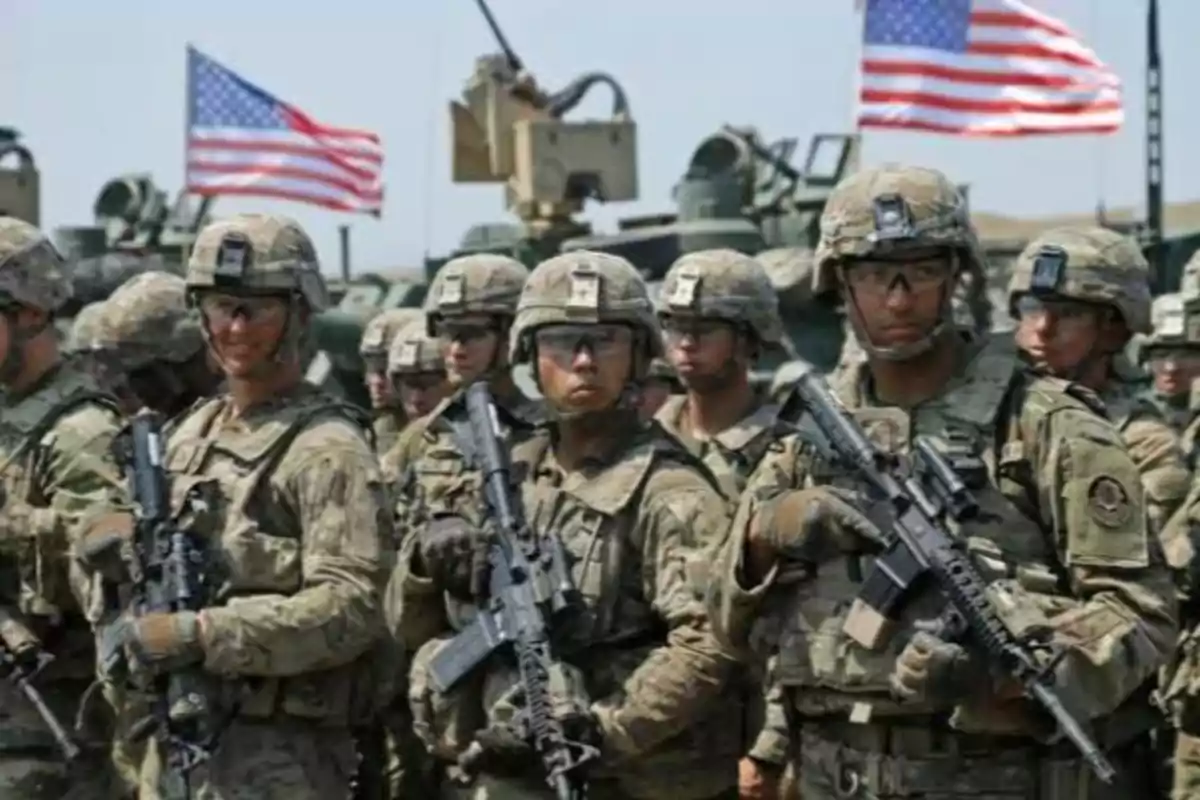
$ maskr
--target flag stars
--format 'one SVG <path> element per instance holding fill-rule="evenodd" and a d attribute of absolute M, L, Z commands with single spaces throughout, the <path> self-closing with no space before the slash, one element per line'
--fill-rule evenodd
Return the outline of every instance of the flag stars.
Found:
<path fill-rule="evenodd" d="M 970 22 L 971 0 L 868 0 L 864 26 L 864 37 L 867 44 L 919 47 L 958 52 L 966 49 Z"/>

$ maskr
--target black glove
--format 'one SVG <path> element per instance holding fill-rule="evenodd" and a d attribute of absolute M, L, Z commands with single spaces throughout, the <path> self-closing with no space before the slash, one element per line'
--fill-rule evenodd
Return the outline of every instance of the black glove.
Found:
<path fill-rule="evenodd" d="M 484 772 L 504 774 L 521 774 L 538 763 L 538 757 L 524 731 L 526 727 L 519 723 L 515 725 L 493 725 L 476 732 L 472 743 L 459 759 L 458 766 L 464 773 L 475 774 Z M 600 748 L 601 740 L 599 725 L 591 714 L 570 715 L 562 720 L 565 738 L 570 742 L 596 748 Z"/>
<path fill-rule="evenodd" d="M 486 595 L 490 571 L 488 559 L 489 539 L 487 534 L 474 527 L 461 517 L 449 516 L 434 518 L 420 533 L 420 554 L 427 576 L 440 588 L 461 600 L 474 601 Z"/>

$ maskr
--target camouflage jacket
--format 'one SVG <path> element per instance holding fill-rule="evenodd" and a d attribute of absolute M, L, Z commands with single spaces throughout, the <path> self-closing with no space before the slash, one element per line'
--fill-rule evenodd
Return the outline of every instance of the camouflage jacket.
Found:
<path fill-rule="evenodd" d="M 908 411 L 876 404 L 870 395 L 867 364 L 845 370 L 833 387 L 879 447 L 894 452 L 906 452 L 915 434 L 929 436 L 950 458 L 980 458 L 987 471 L 974 488 L 981 515 L 957 530 L 985 578 L 1023 600 L 1028 614 L 1051 627 L 1065 654 L 1058 667 L 1060 681 L 1091 718 L 1111 714 L 1152 676 L 1174 646 L 1177 606 L 1158 540 L 1147 532 L 1139 474 L 1115 428 L 1069 383 L 1029 373 L 1017 361 L 1011 342 L 993 338 L 973 347 L 968 363 L 940 395 Z M 778 654 L 778 676 L 800 716 L 843 715 L 860 703 L 869 704 L 875 717 L 928 717 L 951 709 L 895 700 L 887 682 L 912 624 L 940 612 L 941 602 L 934 592 L 916 597 L 904 611 L 898 634 L 876 651 L 861 647 L 842 630 L 848 607 L 860 588 L 845 569 L 831 563 L 807 580 L 776 585 L 778 568 L 759 586 L 743 585 L 741 560 L 747 534 L 764 502 L 792 488 L 827 482 L 854 491 L 855 478 L 803 446 L 800 457 L 763 472 L 764 482 L 748 487 L 708 596 L 716 634 L 743 653 Z M 865 575 L 872 568 L 869 555 L 854 556 Z M 1134 703 L 1134 709 L 1148 725 L 1152 712 Z"/>
<path fill-rule="evenodd" d="M 513 448 L 514 473 L 522 476 L 522 499 L 533 531 L 560 536 L 586 609 L 578 623 L 559 635 L 562 657 L 581 673 L 603 734 L 604 763 L 591 774 L 618 782 L 626 794 L 637 797 L 701 798 L 735 785 L 734 765 L 741 746 L 739 726 L 718 723 L 716 715 L 728 710 L 721 694 L 735 666 L 712 639 L 698 590 L 689 579 L 687 565 L 704 546 L 722 537 L 728 518 L 724 500 L 686 452 L 654 426 L 639 429 L 632 419 L 610 456 L 577 470 L 565 470 L 556 460 L 548 430 L 527 437 Z M 442 631 L 429 626 L 444 605 L 439 588 L 421 574 L 409 538 L 389 590 L 388 613 L 392 627 L 410 648 L 424 645 L 415 656 L 410 689 L 414 718 L 431 751 L 450 761 L 465 748 L 475 727 L 504 720 L 504 698 L 513 687 L 514 674 L 500 661 L 487 661 L 476 693 L 453 698 L 453 714 L 430 688 L 424 665 L 457 625 L 442 619 Z M 448 487 L 446 494 L 475 493 L 477 477 L 459 471 L 459 487 Z M 449 716 L 475 719 L 474 723 L 451 724 Z"/>
<path fill-rule="evenodd" d="M 390 567 L 390 506 L 362 420 L 314 387 L 301 384 L 271 401 L 235 416 L 227 396 L 204 401 L 180 419 L 169 433 L 166 457 L 174 501 L 180 508 L 189 492 L 206 488 L 215 495 L 205 532 L 217 551 L 207 563 L 219 565 L 217 596 L 201 615 L 205 669 L 226 677 L 258 677 L 239 706 L 241 715 L 268 717 L 280 712 L 333 725 L 352 723 L 371 704 L 360 658 L 382 633 L 381 597 L 383 582 Z"/>

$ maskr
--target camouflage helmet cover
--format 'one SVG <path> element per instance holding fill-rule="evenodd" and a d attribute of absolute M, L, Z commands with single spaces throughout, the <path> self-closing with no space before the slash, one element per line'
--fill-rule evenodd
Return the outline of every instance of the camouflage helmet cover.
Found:
<path fill-rule="evenodd" d="M 99 324 L 103 315 L 104 301 L 95 301 L 84 306 L 79 310 L 71 321 L 63 346 L 64 351 L 68 353 L 84 352 L 92 349 Z"/>
<path fill-rule="evenodd" d="M 59 310 L 73 295 L 72 286 L 67 277 L 64 260 L 47 236 L 37 227 L 14 217 L 0 217 L 0 296 L 6 296 L 19 304 L 52 312 Z"/>
<path fill-rule="evenodd" d="M 437 319 L 444 317 L 477 314 L 490 314 L 511 317 L 515 312 L 522 288 L 529 275 L 529 270 L 517 260 L 499 254 L 477 254 L 451 259 L 438 270 L 427 293 L 424 305 L 429 331 L 432 336 Z"/>
<path fill-rule="evenodd" d="M 745 325 L 765 344 L 776 344 L 782 339 L 782 325 L 776 293 L 769 277 L 764 269 L 754 258 L 730 249 L 714 249 L 689 253 L 676 260 L 665 276 L 660 294 L 659 317 L 684 316 L 716 318 Z"/>
<path fill-rule="evenodd" d="M 423 325 L 424 313 L 419 309 L 413 308 L 389 309 L 374 316 L 366 324 L 360 341 L 359 354 L 364 357 L 378 357 L 387 358 L 390 346 L 396 335 L 414 321 L 420 321 Z"/>
<path fill-rule="evenodd" d="M 1196 250 L 1184 265 L 1181 275 L 1179 293 L 1186 299 L 1200 296 L 1200 250 Z"/>
<path fill-rule="evenodd" d="M 1020 296 L 1029 293 L 1050 295 L 1079 301 L 1106 305 L 1117 309 L 1131 333 L 1149 333 L 1151 329 L 1151 302 L 1148 264 L 1136 241 L 1113 231 L 1098 227 L 1063 227 L 1044 232 L 1029 243 L 1015 262 L 1008 287 L 1009 307 L 1013 308 Z"/>
<path fill-rule="evenodd" d="M 283 215 L 242 214 L 211 223 L 201 231 L 194 244 L 187 268 L 186 281 L 189 292 L 211 289 L 231 292 L 299 294 L 313 313 L 325 310 L 331 303 L 313 243 L 298 223 Z"/>
<path fill-rule="evenodd" d="M 530 275 L 521 293 L 510 338 L 512 363 L 521 363 L 532 355 L 531 336 L 539 327 L 556 324 L 580 324 L 622 323 L 641 331 L 648 358 L 660 357 L 663 351 L 661 331 L 645 281 L 630 262 L 616 255 L 584 250 L 579 250 L 553 257 L 540 263 Z"/>
<path fill-rule="evenodd" d="M 92 337 L 91 349 L 111 358 L 124 369 L 136 370 L 156 361 L 178 363 L 188 360 L 203 348 L 204 340 L 198 315 L 187 303 L 185 279 L 170 273 L 154 271 L 135 275 L 119 287 L 104 303 Z"/>
<path fill-rule="evenodd" d="M 820 235 L 815 257 L 814 294 L 822 294 L 836 288 L 836 267 L 841 260 L 899 253 L 936 247 L 949 248 L 961 254 L 966 270 L 982 273 L 984 262 L 976 233 L 969 219 L 966 201 L 959 189 L 941 172 L 933 169 L 895 164 L 886 164 L 854 173 L 841 181 L 830 195 L 820 218 Z"/>
<path fill-rule="evenodd" d="M 391 375 L 445 372 L 443 343 L 437 338 L 429 335 L 423 318 L 413 319 L 401 328 L 392 339 L 387 358 L 387 371 Z"/>

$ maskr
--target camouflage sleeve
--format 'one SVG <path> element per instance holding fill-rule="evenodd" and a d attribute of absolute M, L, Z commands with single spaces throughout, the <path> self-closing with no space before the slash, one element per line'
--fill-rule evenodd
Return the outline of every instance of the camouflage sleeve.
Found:
<path fill-rule="evenodd" d="M 745 583 L 742 559 L 751 523 L 762 504 L 789 490 L 803 487 L 806 483 L 805 452 L 797 437 L 786 437 L 780 441 L 781 447 L 764 458 L 747 483 L 724 545 L 714 556 L 713 579 L 708 585 L 707 603 L 714 634 L 725 648 L 747 661 L 762 661 L 767 655 L 750 646 L 751 632 L 759 617 L 763 600 L 775 584 L 778 571 L 773 569 L 758 586 L 749 586 Z"/>
<path fill-rule="evenodd" d="M 1190 475 L 1185 463 L 1177 435 L 1165 422 L 1154 417 L 1140 416 L 1133 419 L 1123 428 L 1122 435 L 1141 477 L 1150 524 L 1154 533 L 1160 533 L 1169 518 L 1182 504 L 1190 487 Z"/>
<path fill-rule="evenodd" d="M 264 595 L 247 597 L 223 607 L 206 609 L 200 616 L 207 669 L 223 675 L 287 676 L 328 669 L 356 660 L 382 632 L 381 596 L 387 569 L 391 566 L 389 555 L 391 512 L 374 455 L 361 433 L 341 420 L 320 422 L 305 430 L 281 460 L 272 482 L 295 518 L 301 537 L 300 589 L 292 596 Z"/>
<path fill-rule="evenodd" d="M 757 761 L 782 766 L 789 762 L 791 735 L 786 713 L 786 700 L 782 686 L 771 679 L 771 671 L 769 667 L 767 679 L 764 685 L 764 698 L 765 708 L 763 725 L 748 754 Z"/>
<path fill-rule="evenodd" d="M 431 579 L 421 575 L 413 569 L 419 539 L 415 536 L 406 536 L 402 542 L 396 566 L 388 583 L 384 604 L 384 613 L 390 635 L 400 643 L 407 652 L 414 652 L 435 636 L 450 630 L 450 625 L 447 619 L 442 593 Z"/>
<path fill-rule="evenodd" d="M 642 504 L 630 538 L 641 554 L 642 590 L 667 628 L 666 643 L 651 652 L 626 680 L 622 692 L 593 704 L 607 747 L 623 757 L 641 754 L 694 724 L 717 703 L 729 700 L 723 693 L 736 665 L 712 637 L 699 591 L 689 578 L 689 563 L 698 549 L 723 537 L 728 518 L 722 497 L 690 468 L 668 466 L 652 474 L 644 490 Z"/>
<path fill-rule="evenodd" d="M 427 426 L 426 417 L 411 423 L 400 432 L 391 447 L 386 450 L 379 458 L 384 477 L 390 483 L 394 484 L 398 482 L 415 459 L 420 449 Z"/>
<path fill-rule="evenodd" d="M 1077 691 L 1089 715 L 1098 716 L 1112 712 L 1162 664 L 1174 646 L 1176 631 L 1176 602 L 1158 539 L 1148 533 L 1144 510 L 1144 496 L 1138 472 L 1116 429 L 1107 421 L 1083 407 L 1068 406 L 1042 417 L 1035 461 L 1042 508 L 1050 510 L 1049 521 L 1061 561 L 1067 571 L 1074 602 L 1051 607 L 1051 623 L 1065 655 L 1059 667 L 1059 684 Z"/>

